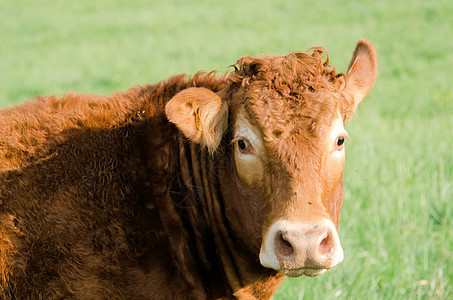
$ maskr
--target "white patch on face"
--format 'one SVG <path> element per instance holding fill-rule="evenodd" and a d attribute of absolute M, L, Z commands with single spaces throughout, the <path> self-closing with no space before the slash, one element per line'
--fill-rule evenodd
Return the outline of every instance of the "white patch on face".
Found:
<path fill-rule="evenodd" d="M 329 157 L 337 159 L 344 159 L 345 151 L 344 143 L 346 139 L 350 139 L 349 138 L 348 134 L 343 125 L 343 120 L 339 112 L 337 116 L 333 121 L 329 128 L 326 141 L 327 143 Z"/>
<path fill-rule="evenodd" d="M 330 186 L 335 186 L 339 181 L 343 173 L 344 166 L 345 162 L 345 147 L 346 139 L 350 139 L 346 130 L 343 125 L 343 120 L 339 112 L 336 117 L 328 128 L 324 143 L 325 151 L 323 155 L 323 159 L 322 163 L 323 173 L 325 180 Z"/>
<path fill-rule="evenodd" d="M 244 112 L 239 112 L 235 125 L 234 147 L 234 151 L 236 168 L 239 178 L 252 188 L 261 182 L 264 169 L 263 159 L 265 155 L 265 148 L 263 138 L 259 128 L 252 126 L 248 120 L 244 116 Z M 248 148 L 245 150 L 240 148 L 245 144 Z"/>

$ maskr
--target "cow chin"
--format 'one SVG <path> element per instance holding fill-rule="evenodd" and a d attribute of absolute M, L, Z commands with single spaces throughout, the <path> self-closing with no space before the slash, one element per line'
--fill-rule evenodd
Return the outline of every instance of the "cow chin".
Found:
<path fill-rule="evenodd" d="M 289 277 L 299 277 L 303 275 L 310 277 L 314 277 L 318 276 L 322 274 L 327 270 L 325 269 L 315 269 L 303 268 L 301 269 L 295 269 L 283 270 L 279 270 L 279 272 Z"/>

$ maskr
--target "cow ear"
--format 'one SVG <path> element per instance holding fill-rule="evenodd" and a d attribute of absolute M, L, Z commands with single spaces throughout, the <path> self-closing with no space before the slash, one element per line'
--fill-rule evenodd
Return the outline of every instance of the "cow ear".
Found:
<path fill-rule="evenodd" d="M 208 89 L 199 87 L 193 87 L 184 90 L 175 95 L 166 105 L 165 110 L 168 120 L 177 126 L 183 132 L 186 137 L 195 142 L 207 147 L 211 154 L 217 149 L 228 124 L 228 107 L 226 103 L 222 101 L 220 97 L 212 91 Z"/>
<path fill-rule="evenodd" d="M 357 44 L 348 68 L 347 77 L 347 84 L 345 92 L 345 99 L 346 103 L 344 112 L 345 120 L 350 119 L 356 110 L 358 105 L 369 92 L 375 83 L 378 71 L 377 62 L 377 54 L 375 48 L 372 43 L 366 40 L 360 40 Z"/>

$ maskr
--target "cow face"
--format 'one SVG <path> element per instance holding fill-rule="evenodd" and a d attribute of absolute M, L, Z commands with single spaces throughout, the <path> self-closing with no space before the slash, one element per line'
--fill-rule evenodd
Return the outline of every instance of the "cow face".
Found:
<path fill-rule="evenodd" d="M 276 270 L 288 276 L 317 276 L 341 262 L 344 257 L 337 230 L 342 203 L 343 185 L 343 169 L 345 158 L 345 140 L 349 138 L 344 126 L 345 121 L 351 118 L 358 105 L 374 84 L 377 72 L 377 61 L 374 47 L 368 41 L 360 41 L 354 51 L 347 75 L 337 73 L 322 57 L 325 53 L 322 48 L 313 48 L 313 54 L 295 53 L 285 56 L 272 56 L 260 58 L 246 57 L 238 61 L 238 68 L 229 78 L 229 84 L 220 97 L 206 89 L 194 88 L 181 92 L 168 103 L 166 109 L 167 116 L 193 141 L 206 145 L 212 153 L 218 146 L 221 139 L 215 140 L 213 136 L 223 134 L 228 125 L 231 129 L 234 158 L 234 167 L 239 185 L 247 187 L 249 195 L 259 195 L 262 203 L 255 203 L 256 209 L 247 214 L 255 220 L 244 224 L 258 223 L 261 230 L 259 253 L 259 258 L 262 265 Z M 205 102 L 210 103 L 209 113 L 204 112 Z M 228 119 L 225 103 L 228 103 L 230 125 Z M 181 114 L 188 116 L 187 121 L 182 121 Z M 200 122 L 205 122 L 206 127 L 201 128 Z M 249 228 L 249 232 L 256 232 Z"/>
<path fill-rule="evenodd" d="M 289 276 L 299 276 L 303 274 L 311 276 L 318 275 L 342 261 L 343 253 L 338 236 L 337 229 L 342 200 L 343 170 L 345 155 L 344 142 L 348 135 L 343 125 L 343 118 L 339 112 L 327 119 L 329 123 L 319 124 L 317 130 L 310 137 L 311 141 L 307 143 L 306 138 L 298 129 L 291 133 L 280 132 L 278 137 L 265 135 L 267 131 L 250 121 L 251 117 L 245 110 L 241 110 L 236 117 L 234 143 L 235 165 L 238 176 L 248 187 L 263 195 L 267 202 L 265 206 L 265 217 L 262 221 L 263 239 L 260 251 L 260 262 L 264 266 L 278 270 Z"/>

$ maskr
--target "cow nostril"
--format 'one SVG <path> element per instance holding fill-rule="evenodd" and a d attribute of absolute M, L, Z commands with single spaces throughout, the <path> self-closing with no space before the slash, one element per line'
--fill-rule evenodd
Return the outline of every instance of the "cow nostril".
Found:
<path fill-rule="evenodd" d="M 291 243 L 286 240 L 283 236 L 284 235 L 280 235 L 281 241 L 282 239 L 283 245 L 284 243 L 287 247 L 292 248 L 292 247 Z"/>
<path fill-rule="evenodd" d="M 319 248 L 319 253 L 323 255 L 327 255 L 331 252 L 333 251 L 333 241 L 329 233 L 323 239 L 320 244 L 318 250 Z"/>
<path fill-rule="evenodd" d="M 276 249 L 275 249 L 278 254 L 285 257 L 292 255 L 294 253 L 294 249 L 291 243 L 287 240 L 285 238 L 283 233 L 279 233 L 276 238 L 275 245 Z"/>

